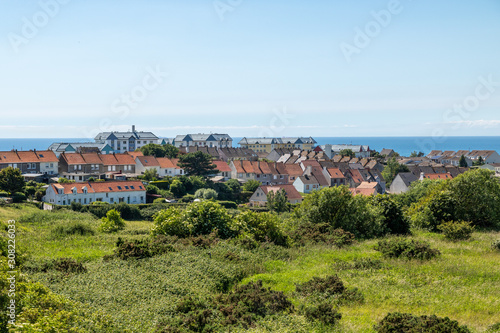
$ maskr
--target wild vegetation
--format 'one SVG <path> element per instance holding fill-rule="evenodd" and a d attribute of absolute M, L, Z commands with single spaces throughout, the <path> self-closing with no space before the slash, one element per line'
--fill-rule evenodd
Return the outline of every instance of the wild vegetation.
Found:
<path fill-rule="evenodd" d="M 418 183 L 405 195 L 368 197 L 354 196 L 343 187 L 326 189 L 305 196 L 304 203 L 291 212 L 259 212 L 225 207 L 216 201 L 209 200 L 179 205 L 156 204 L 140 207 L 123 204 L 74 207 L 52 211 L 42 211 L 32 204 L 15 204 L 0 207 L 2 230 L 7 230 L 5 222 L 16 219 L 16 254 L 19 259 L 16 300 L 18 326 L 9 328 L 17 332 L 285 332 L 413 332 L 429 330 L 436 332 L 494 332 L 500 325 L 500 268 L 500 235 L 499 231 L 500 183 L 488 173 L 478 170 L 448 181 Z M 0 285 L 2 308 L 7 300 L 6 233 L 0 239 L 2 272 Z M 125 226 L 106 233 L 101 227 L 103 217 Z M 3 329 L 7 319 L 4 313 L 0 318 Z"/>

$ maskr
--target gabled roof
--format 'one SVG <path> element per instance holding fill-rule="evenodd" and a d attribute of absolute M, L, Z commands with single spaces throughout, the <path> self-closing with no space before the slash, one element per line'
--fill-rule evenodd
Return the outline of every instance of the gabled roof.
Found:
<path fill-rule="evenodd" d="M 63 153 L 60 155 L 60 159 L 64 159 L 68 165 L 80 165 L 87 164 L 85 160 L 81 154 L 77 153 Z"/>
<path fill-rule="evenodd" d="M 171 169 L 176 168 L 176 164 L 173 163 L 172 159 L 164 157 L 159 157 L 161 158 L 156 158 L 156 159 L 159 164 L 160 168 L 167 169 Z"/>
<path fill-rule="evenodd" d="M 303 184 L 315 185 L 319 185 L 319 183 L 317 179 L 312 175 L 308 176 L 309 175 L 305 175 L 297 177 L 297 179 L 300 179 Z"/>
<path fill-rule="evenodd" d="M 69 194 L 73 193 L 73 189 L 76 189 L 77 193 L 83 194 L 86 187 L 88 193 L 130 192 L 135 191 L 145 191 L 145 188 L 141 181 L 108 181 L 106 182 L 95 182 L 73 183 L 66 183 L 62 184 L 56 183 L 51 185 L 56 193 L 58 193 L 58 189 L 63 189 L 63 194 Z"/>
<path fill-rule="evenodd" d="M 126 152 L 126 154 L 128 154 L 134 158 L 134 161 L 137 157 L 141 156 L 144 156 L 142 152 L 140 151 L 134 151 L 132 152 Z"/>
<path fill-rule="evenodd" d="M 403 173 L 399 173 L 396 177 L 396 178 L 399 177 L 407 187 L 409 187 L 411 183 L 418 180 L 419 179 L 417 176 L 410 172 L 407 172 Z"/>
<path fill-rule="evenodd" d="M 96 153 L 89 153 L 87 154 L 81 154 L 87 165 L 88 164 L 103 164 L 103 163 L 100 157 L 100 154 Z"/>
<path fill-rule="evenodd" d="M 230 172 L 231 170 L 229 166 L 226 162 L 222 161 L 215 160 L 217 161 L 213 161 L 213 165 L 214 163 L 216 165 L 216 169 L 220 172 Z"/>
<path fill-rule="evenodd" d="M 351 188 L 349 189 L 353 196 L 354 195 L 362 195 L 366 196 L 375 195 L 378 193 L 376 189 L 374 188 Z"/>
<path fill-rule="evenodd" d="M 282 189 L 284 189 L 286 193 L 288 200 L 302 200 L 302 196 L 296 189 L 293 185 L 289 184 L 285 184 L 286 185 L 261 186 L 259 187 L 266 195 L 271 191 L 275 193 Z"/>
<path fill-rule="evenodd" d="M 345 178 L 344 174 L 339 170 L 341 169 L 335 168 L 328 168 L 327 170 L 330 176 L 330 178 L 337 179 L 345 179 Z"/>
<path fill-rule="evenodd" d="M 154 156 L 139 156 L 135 158 L 137 159 L 135 160 L 139 160 L 144 167 L 159 167 L 160 165 L 159 163 Z"/>
<path fill-rule="evenodd" d="M 55 154 L 52 150 L 48 150 L 44 151 L 4 151 L 0 152 L 0 163 L 5 164 L 30 163 L 37 163 L 41 162 L 45 163 L 50 162 L 58 162 L 58 159 Z"/>
<path fill-rule="evenodd" d="M 435 180 L 438 179 L 452 179 L 453 177 L 451 173 L 435 173 L 431 174 L 424 174 L 424 178 Z"/>

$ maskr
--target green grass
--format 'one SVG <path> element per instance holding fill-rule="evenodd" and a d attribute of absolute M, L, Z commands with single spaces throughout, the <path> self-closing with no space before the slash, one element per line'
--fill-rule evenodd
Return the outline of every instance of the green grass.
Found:
<path fill-rule="evenodd" d="M 402 259 L 386 259 L 373 249 L 378 240 L 363 241 L 342 249 L 320 245 L 286 249 L 273 246 L 250 251 L 224 241 L 210 249 L 188 248 L 153 258 L 137 260 L 100 260 L 105 255 L 112 254 L 117 238 L 137 239 L 146 237 L 153 222 L 141 221 L 126 222 L 126 229 L 113 234 L 96 233 L 83 236 L 54 234 L 53 230 L 60 224 L 83 223 L 97 230 L 99 220 L 90 215 L 70 211 L 42 212 L 30 205 L 23 208 L 0 207 L 0 218 L 4 223 L 9 219 L 17 219 L 16 244 L 28 253 L 29 260 L 34 262 L 63 257 L 69 257 L 85 262 L 88 273 L 64 276 L 57 272 L 33 273 L 29 278 L 43 283 L 55 292 L 75 301 L 94 311 L 110 315 L 123 332 L 149 332 L 157 322 L 169 318 L 176 303 L 185 295 L 210 296 L 243 279 L 240 283 L 262 280 L 264 285 L 283 292 L 291 299 L 297 310 L 306 300 L 295 294 L 295 285 L 309 280 L 316 276 L 321 277 L 337 273 L 347 287 L 356 287 L 364 296 L 364 303 L 342 305 L 339 310 L 342 314 L 340 324 L 334 328 L 309 322 L 298 313 L 263 318 L 251 331 L 256 332 L 374 332 L 373 326 L 389 312 L 407 312 L 417 315 L 431 315 L 446 316 L 467 326 L 475 332 L 486 332 L 488 326 L 500 322 L 500 251 L 493 251 L 490 246 L 493 240 L 500 239 L 500 232 L 474 232 L 469 241 L 447 241 L 442 234 L 416 232 L 413 238 L 428 242 L 442 253 L 440 257 L 427 261 L 410 261 Z M 362 257 L 381 261 L 382 265 L 375 268 L 353 269 L 351 264 Z M 230 251 L 238 258 L 235 262 L 224 257 Z"/>
<path fill-rule="evenodd" d="M 491 325 L 500 321 L 500 253 L 491 250 L 490 245 L 493 240 L 500 237 L 500 233 L 481 233 L 475 232 L 471 241 L 452 242 L 445 240 L 442 235 L 418 232 L 414 238 L 430 242 L 433 247 L 443 252 L 440 258 L 427 261 L 385 260 L 373 248 L 375 240 L 363 242 L 345 249 L 333 249 L 322 246 L 310 247 L 298 250 L 297 259 L 285 265 L 274 262 L 266 264 L 267 272 L 245 279 L 242 283 L 262 279 L 268 287 L 285 292 L 296 304 L 300 303 L 294 292 L 296 284 L 305 282 L 315 276 L 323 277 L 332 274 L 338 274 L 348 287 L 357 287 L 363 294 L 366 301 L 362 304 L 353 304 L 341 306 L 340 311 L 342 313 L 341 328 L 343 332 L 373 332 L 372 327 L 388 313 L 395 311 L 412 313 L 417 315 L 434 314 L 456 320 L 477 332 L 483 332 Z M 383 260 L 384 268 L 372 270 L 341 269 L 338 261 L 349 261 L 363 257 L 376 258 Z"/>

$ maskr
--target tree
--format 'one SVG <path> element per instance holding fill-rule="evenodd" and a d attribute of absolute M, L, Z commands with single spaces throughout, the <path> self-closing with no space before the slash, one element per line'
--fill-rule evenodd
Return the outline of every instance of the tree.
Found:
<path fill-rule="evenodd" d="M 272 211 L 278 212 L 283 212 L 288 210 L 288 199 L 286 193 L 284 189 L 282 189 L 274 193 L 274 191 L 269 191 L 267 195 L 267 207 Z"/>
<path fill-rule="evenodd" d="M 198 189 L 195 193 L 195 198 L 200 198 L 208 200 L 213 199 L 217 199 L 218 195 L 216 191 L 214 189 L 210 189 L 207 188 L 203 189 Z"/>
<path fill-rule="evenodd" d="M 162 145 L 153 143 L 149 143 L 136 150 L 140 151 L 146 156 L 164 157 L 173 158 L 177 157 L 179 153 L 179 149 L 176 147 L 172 145 L 168 144 Z"/>
<path fill-rule="evenodd" d="M 411 157 L 423 157 L 424 155 L 424 153 L 420 151 L 419 152 L 415 151 L 413 151 L 410 156 Z"/>
<path fill-rule="evenodd" d="M 155 169 L 147 169 L 144 173 L 143 178 L 144 180 L 151 181 L 156 181 L 158 176 L 157 170 Z"/>
<path fill-rule="evenodd" d="M 387 161 L 387 164 L 382 172 L 382 175 L 386 181 L 388 187 L 391 183 L 398 173 L 403 172 L 409 172 L 408 166 L 400 164 L 395 157 L 392 158 Z"/>
<path fill-rule="evenodd" d="M 484 159 L 483 160 L 482 156 L 479 156 L 478 160 L 473 162 L 473 166 L 480 166 L 485 164 Z"/>
<path fill-rule="evenodd" d="M 193 153 L 189 153 L 181 156 L 180 157 L 178 164 L 188 175 L 200 176 L 205 177 L 209 175 L 213 174 L 216 167 L 212 162 L 212 155 L 204 153 L 199 151 Z"/>
<path fill-rule="evenodd" d="M 20 170 L 16 168 L 11 167 L 7 167 L 0 171 L 0 189 L 11 194 L 18 192 L 23 192 L 25 185 L 25 181 Z"/>
<path fill-rule="evenodd" d="M 164 156 L 170 158 L 176 158 L 179 154 L 179 149 L 176 147 L 170 144 L 164 144 L 163 147 L 165 154 Z"/>
<path fill-rule="evenodd" d="M 124 229 L 125 227 L 125 223 L 120 214 L 117 210 L 113 209 L 109 211 L 108 211 L 105 218 L 104 216 L 102 219 L 102 223 L 99 225 L 98 229 L 99 231 L 109 233 Z"/>
<path fill-rule="evenodd" d="M 459 163 L 459 167 L 468 167 L 468 164 L 464 155 L 463 154 L 460 158 Z"/>
<path fill-rule="evenodd" d="M 353 149 L 344 149 L 339 152 L 340 156 L 347 157 L 345 156 L 353 158 L 355 157 L 355 153 L 351 150 Z"/>
<path fill-rule="evenodd" d="M 261 184 L 259 181 L 255 180 L 249 180 L 243 184 L 243 191 L 251 192 L 255 192 L 261 185 Z"/>
<path fill-rule="evenodd" d="M 186 194 L 186 190 L 184 184 L 178 179 L 174 179 L 171 184 L 170 187 L 170 192 L 171 192 L 178 198 L 182 197 Z"/>

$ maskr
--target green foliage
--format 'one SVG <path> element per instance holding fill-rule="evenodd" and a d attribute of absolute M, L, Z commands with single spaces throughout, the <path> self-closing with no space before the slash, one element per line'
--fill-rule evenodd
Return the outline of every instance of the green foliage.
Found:
<path fill-rule="evenodd" d="M 216 200 L 218 195 L 217 192 L 215 190 L 211 189 L 199 189 L 195 192 L 194 196 L 195 198 L 199 198 L 208 200 L 212 199 Z"/>
<path fill-rule="evenodd" d="M 410 233 L 410 224 L 403 212 L 399 204 L 394 201 L 390 196 L 384 195 L 377 195 L 369 197 L 371 200 L 371 205 L 379 208 L 381 216 L 385 219 L 383 223 L 389 228 L 391 234 L 406 234 Z"/>
<path fill-rule="evenodd" d="M 102 223 L 99 225 L 98 230 L 102 232 L 109 233 L 124 229 L 125 227 L 125 223 L 120 214 L 117 210 L 113 209 L 109 211 L 108 211 L 105 218 L 104 216 L 102 219 Z"/>
<path fill-rule="evenodd" d="M 345 292 L 346 288 L 343 283 L 338 276 L 332 275 L 325 278 L 314 277 L 310 280 L 302 284 L 296 285 L 296 292 L 305 296 L 309 296 L 315 293 L 323 294 L 328 296 L 339 295 L 343 294 Z"/>
<path fill-rule="evenodd" d="M 184 195 L 180 200 L 180 202 L 185 203 L 189 203 L 193 202 L 194 198 L 195 199 L 194 195 L 188 194 Z"/>
<path fill-rule="evenodd" d="M 152 231 L 152 235 L 168 235 L 182 237 L 186 237 L 190 235 L 207 235 L 217 230 L 219 236 L 224 239 L 233 237 L 237 233 L 231 226 L 231 218 L 227 211 L 216 202 L 208 201 L 203 201 L 190 204 L 182 211 L 176 208 L 170 208 L 157 214 L 154 220 L 154 224 Z"/>
<path fill-rule="evenodd" d="M 153 185 L 162 190 L 167 190 L 169 189 L 173 179 L 169 176 L 167 176 L 167 177 L 160 181 L 155 181 L 149 182 L 149 185 Z"/>
<path fill-rule="evenodd" d="M 482 156 L 478 156 L 480 157 L 475 161 L 474 160 L 472 165 L 475 166 L 480 166 L 485 164 L 484 159 L 483 160 Z"/>
<path fill-rule="evenodd" d="M 343 157 L 349 157 L 354 158 L 355 156 L 355 154 L 352 149 L 343 149 L 338 153 Z"/>
<path fill-rule="evenodd" d="M 153 200 L 154 205 L 155 204 L 159 204 L 167 202 L 165 200 L 165 198 L 161 197 L 163 198 L 157 198 Z M 142 217 L 142 212 L 141 215 Z"/>
<path fill-rule="evenodd" d="M 185 154 L 180 156 L 178 164 L 181 168 L 183 168 L 188 175 L 200 176 L 204 177 L 213 174 L 216 168 L 216 167 L 212 162 L 212 155 L 204 153 L 198 150 L 197 152 Z"/>
<path fill-rule="evenodd" d="M 293 304 L 287 299 L 285 295 L 281 292 L 274 291 L 269 288 L 264 288 L 260 280 L 256 282 L 251 282 L 245 285 L 237 286 L 234 290 L 227 294 L 221 294 L 216 299 L 216 303 L 220 312 L 224 315 L 223 325 L 240 325 L 247 329 L 260 317 L 276 314 L 282 312 L 294 312 Z"/>
<path fill-rule="evenodd" d="M 397 202 L 403 207 L 409 207 L 413 204 L 417 202 L 421 199 L 426 196 L 431 192 L 443 182 L 443 180 L 438 180 L 425 179 L 419 180 L 411 183 L 409 190 L 406 192 L 392 196 L 396 202 Z"/>
<path fill-rule="evenodd" d="M 368 238 L 380 236 L 385 234 L 390 230 L 385 223 L 384 217 L 380 215 L 378 209 L 370 204 L 370 198 L 363 196 L 353 196 L 347 187 L 343 186 L 336 186 L 338 187 L 324 188 L 318 191 L 314 191 L 306 196 L 300 206 L 295 209 L 295 216 L 303 221 L 315 224 L 320 223 L 329 224 L 334 230 L 339 228 L 352 233 L 359 238 Z"/>
<path fill-rule="evenodd" d="M 168 144 L 163 145 L 152 143 L 150 143 L 145 145 L 138 149 L 138 150 L 142 152 L 144 156 L 150 156 L 161 157 L 174 158 L 178 156 L 179 150 L 178 148 L 172 145 Z"/>
<path fill-rule="evenodd" d="M 8 197 L 9 195 L 9 193 L 8 192 L 0 191 L 0 197 Z"/>
<path fill-rule="evenodd" d="M 153 194 L 155 195 L 159 193 L 159 188 L 157 186 L 150 184 L 146 186 L 146 193 L 149 194 Z"/>
<path fill-rule="evenodd" d="M 289 211 L 288 199 L 286 193 L 284 189 L 282 189 L 276 192 L 276 193 L 272 191 L 269 191 L 267 195 L 267 204 L 266 204 L 270 211 L 281 212 Z"/>
<path fill-rule="evenodd" d="M 382 175 L 386 181 L 387 186 L 391 186 L 390 185 L 398 173 L 405 172 L 409 172 L 408 166 L 400 164 L 396 159 L 396 157 L 391 157 L 387 162 L 387 164 L 382 172 Z"/>
<path fill-rule="evenodd" d="M 492 249 L 500 251 L 500 239 L 493 241 L 491 245 L 491 247 Z"/>
<path fill-rule="evenodd" d="M 25 185 L 25 181 L 20 170 L 12 167 L 8 167 L 0 170 L 0 190 L 7 192 L 12 194 L 18 192 L 23 192 Z"/>
<path fill-rule="evenodd" d="M 415 316 L 410 314 L 394 312 L 389 314 L 379 322 L 379 324 L 374 327 L 377 332 L 382 333 L 417 333 L 424 332 L 447 333 L 468 333 L 472 332 L 465 326 L 461 326 L 457 321 L 452 320 L 447 317 L 441 318 L 434 315 L 430 316 Z"/>
<path fill-rule="evenodd" d="M 335 308 L 331 303 L 327 302 L 323 302 L 319 304 L 306 307 L 303 312 L 306 318 L 310 321 L 318 321 L 324 324 L 330 325 L 334 325 L 341 320 L 342 316 Z"/>
<path fill-rule="evenodd" d="M 355 237 L 352 233 L 339 228 L 336 229 L 327 223 L 315 223 L 305 222 L 307 223 L 302 223 L 294 230 L 290 234 L 295 244 L 300 245 L 306 245 L 306 243 L 323 243 L 336 246 L 340 248 L 346 246 L 350 245 L 355 241 Z"/>
<path fill-rule="evenodd" d="M 125 260 L 132 258 L 138 259 L 152 257 L 156 255 L 159 255 L 170 252 L 175 252 L 174 247 L 170 244 L 168 239 L 164 236 L 160 235 L 158 236 L 144 239 L 126 240 L 119 238 L 116 244 L 116 248 L 113 254 L 118 258 Z"/>
<path fill-rule="evenodd" d="M 238 206 L 235 202 L 231 201 L 218 201 L 219 204 L 223 207 L 227 209 L 237 209 L 238 207 Z"/>
<path fill-rule="evenodd" d="M 449 221 L 451 222 L 446 222 L 439 225 L 438 229 L 442 231 L 447 239 L 452 240 L 465 240 L 470 239 L 472 234 L 474 230 L 474 226 L 471 225 L 471 222 L 461 221 Z"/>
<path fill-rule="evenodd" d="M 459 162 L 459 167 L 468 167 L 468 164 L 464 155 L 461 155 Z"/>
<path fill-rule="evenodd" d="M 423 157 L 424 155 L 424 153 L 420 151 L 418 151 L 420 152 L 414 151 L 410 154 L 410 157 Z"/>
<path fill-rule="evenodd" d="M 500 226 L 500 180 L 490 171 L 482 169 L 476 169 L 464 173 L 453 179 L 441 182 L 438 186 L 434 186 L 429 192 L 416 203 L 412 205 L 408 211 L 412 224 L 416 227 L 436 230 L 437 226 L 443 222 L 446 222 L 458 220 L 469 221 L 475 226 L 486 227 L 496 227 Z"/>
<path fill-rule="evenodd" d="M 414 240 L 410 239 L 403 238 L 397 237 L 399 238 L 392 238 L 388 239 L 380 240 L 375 247 L 375 251 L 376 250 L 382 253 L 384 257 L 391 258 L 402 258 L 411 259 L 428 260 L 440 255 L 440 250 L 432 249 L 428 243 Z"/>
<path fill-rule="evenodd" d="M 59 177 L 58 182 L 59 183 L 63 184 L 66 183 L 75 183 L 75 180 L 70 180 L 64 177 Z"/>
<path fill-rule="evenodd" d="M 12 194 L 12 198 L 14 203 L 18 203 L 26 201 L 27 197 L 26 196 L 23 192 L 16 192 Z"/>
<path fill-rule="evenodd" d="M 154 168 L 149 169 L 145 170 L 143 176 L 142 174 L 142 179 L 146 180 L 147 181 L 156 181 L 159 176 L 157 170 Z"/>
<path fill-rule="evenodd" d="M 262 184 L 259 181 L 250 179 L 242 185 L 244 186 L 242 187 L 243 191 L 252 192 L 252 193 L 256 191 Z"/>
<path fill-rule="evenodd" d="M 276 215 L 268 212 L 258 213 L 247 211 L 236 216 L 236 224 L 240 229 L 240 230 L 248 235 L 257 242 L 272 242 L 283 247 L 288 245 L 288 238 L 284 233 L 280 225 L 280 218 Z"/>
<path fill-rule="evenodd" d="M 71 222 L 67 224 L 60 224 L 54 227 L 51 232 L 54 237 L 58 237 L 63 238 L 70 235 L 78 235 L 83 236 L 94 235 L 95 231 L 93 227 L 87 223 L 77 221 Z"/>
<path fill-rule="evenodd" d="M 185 195 L 186 193 L 186 189 L 183 183 L 177 178 L 173 180 L 170 186 L 170 192 L 172 192 L 173 193 L 175 197 L 179 198 Z"/>

